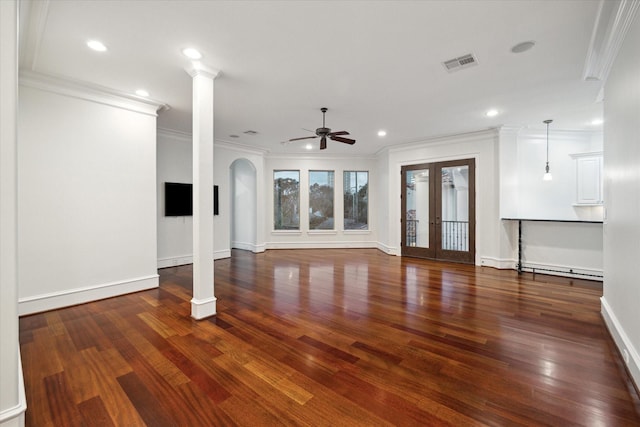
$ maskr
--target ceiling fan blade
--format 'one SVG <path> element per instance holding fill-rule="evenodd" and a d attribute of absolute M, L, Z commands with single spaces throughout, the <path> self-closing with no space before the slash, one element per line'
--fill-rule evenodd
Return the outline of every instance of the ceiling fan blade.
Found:
<path fill-rule="evenodd" d="M 327 146 L 326 137 L 323 136 L 320 143 L 320 149 L 322 150 L 327 148 Z"/>
<path fill-rule="evenodd" d="M 290 142 L 299 140 L 312 139 L 317 138 L 317 136 L 310 136 L 308 137 L 304 137 L 289 139 L 288 141 Z"/>
<path fill-rule="evenodd" d="M 352 145 L 355 144 L 356 141 L 352 139 L 345 138 L 336 136 L 330 138 L 332 139 L 332 140 L 348 144 Z"/>
<path fill-rule="evenodd" d="M 332 132 L 328 134 L 331 137 L 338 135 L 349 135 L 349 132 L 345 131 L 339 131 L 335 132 Z"/>

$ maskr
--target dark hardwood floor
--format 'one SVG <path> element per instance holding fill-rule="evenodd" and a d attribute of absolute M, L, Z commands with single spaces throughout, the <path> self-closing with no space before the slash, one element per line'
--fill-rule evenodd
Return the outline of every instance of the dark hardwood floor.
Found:
<path fill-rule="evenodd" d="M 381 426 L 385 425 L 600 426 L 640 426 L 640 402 L 600 315 L 601 283 L 503 271 L 487 268 L 388 256 L 376 250 L 274 250 L 259 254 L 234 250 L 232 258 L 214 262 L 218 316 L 200 322 L 190 318 L 191 266 L 162 269 L 160 288 L 26 317 L 20 319 L 21 346 L 28 404 L 26 415 L 28 426 L 265 426 L 280 425 Z"/>

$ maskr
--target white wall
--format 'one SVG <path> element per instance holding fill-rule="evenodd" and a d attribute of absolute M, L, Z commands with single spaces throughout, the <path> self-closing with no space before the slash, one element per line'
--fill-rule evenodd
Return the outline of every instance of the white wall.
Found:
<path fill-rule="evenodd" d="M 550 171 L 553 176 L 553 181 L 543 181 L 542 177 L 545 171 L 546 153 L 546 131 L 523 129 L 517 134 L 516 187 L 517 208 L 516 217 L 534 219 L 571 220 L 601 220 L 602 209 L 597 207 L 574 206 L 577 200 L 577 161 L 570 155 L 598 151 L 602 151 L 602 132 L 594 132 L 549 130 L 549 155 Z"/>
<path fill-rule="evenodd" d="M 602 299 L 602 314 L 620 351 L 628 354 L 627 366 L 637 386 L 640 386 L 640 282 L 638 278 L 638 264 L 640 257 L 640 225 L 639 221 L 640 201 L 640 57 L 640 14 L 636 14 L 635 19 L 616 58 L 605 86 L 604 142 L 605 202 L 606 215 L 604 229 L 604 295 Z"/>
<path fill-rule="evenodd" d="M 510 249 L 501 247 L 510 240 L 506 237 L 512 228 L 499 220 L 498 134 L 496 129 L 468 134 L 434 139 L 388 149 L 388 178 L 386 184 L 386 191 L 389 195 L 387 203 L 383 203 L 379 207 L 381 214 L 387 216 L 388 220 L 382 227 L 388 230 L 387 241 L 381 241 L 382 245 L 388 248 L 388 253 L 400 255 L 401 227 L 400 220 L 401 166 L 468 158 L 475 158 L 476 165 L 476 264 L 503 268 L 507 265 L 512 268 L 514 263 Z"/>
<path fill-rule="evenodd" d="M 0 162 L 0 333 L 2 344 L 0 348 L 0 427 L 13 427 L 24 426 L 24 412 L 26 408 L 26 401 L 19 348 L 17 241 L 17 154 L 18 62 L 18 1 L 1 1 L 0 6 L 0 95 Z"/>
<path fill-rule="evenodd" d="M 158 235 L 158 249 L 157 264 L 158 268 L 191 263 L 193 250 L 192 217 L 164 217 L 164 182 L 192 183 L 192 136 L 161 129 L 158 133 L 157 171 L 158 203 L 157 207 Z M 218 185 L 219 197 L 219 215 L 214 216 L 214 260 L 229 257 L 231 248 L 232 202 L 231 166 L 237 160 L 241 159 L 251 164 L 256 171 L 256 177 L 263 177 L 264 152 L 218 141 L 214 142 L 214 184 Z M 264 219 L 262 214 L 257 210 L 257 206 L 263 206 L 264 194 L 257 194 L 253 213 L 248 210 L 237 212 L 242 216 L 252 215 L 253 219 L 252 232 L 255 236 L 254 241 L 250 243 L 252 248 L 244 248 L 259 252 L 264 251 Z"/>
<path fill-rule="evenodd" d="M 254 212 L 232 212 L 231 173 L 232 165 L 238 160 L 246 161 L 254 168 L 257 181 L 264 175 L 265 151 L 243 146 L 231 144 L 217 140 L 214 146 L 215 156 L 214 180 L 219 187 L 220 214 L 216 218 L 214 235 L 216 252 L 220 251 L 223 246 L 227 252 L 226 256 L 230 256 L 231 238 L 231 215 L 240 215 L 245 220 L 256 221 L 249 228 L 255 227 L 255 242 L 244 242 L 252 245 L 249 249 L 255 252 L 263 252 L 265 248 L 265 218 L 261 208 L 264 206 L 264 201 L 271 193 L 266 195 L 259 191 L 256 195 Z M 256 187 L 262 189 L 261 184 L 256 183 Z"/>
<path fill-rule="evenodd" d="M 148 105 L 99 93 L 72 83 L 34 75 L 20 75 L 18 174 L 18 208 L 20 220 L 18 230 L 19 305 L 21 314 L 31 313 L 158 286 L 156 266 L 156 111 L 157 106 Z"/>
<path fill-rule="evenodd" d="M 255 168 L 252 163 L 245 159 L 238 159 L 232 163 L 230 171 L 230 199 L 231 213 L 230 217 L 231 227 L 231 247 L 239 249 L 255 251 L 255 243 L 257 240 L 256 229 L 258 213 L 256 202 L 257 192 L 257 177 Z"/>
<path fill-rule="evenodd" d="M 532 158 L 545 141 L 540 131 L 505 128 L 419 142 L 385 150 L 370 158 L 334 158 L 309 155 L 301 157 L 281 155 L 275 156 L 223 142 L 215 142 L 215 181 L 220 189 L 220 215 L 214 219 L 215 258 L 230 256 L 230 247 L 259 251 L 269 248 L 352 247 L 376 247 L 389 254 L 400 255 L 400 169 L 401 165 L 472 157 L 476 159 L 477 189 L 477 209 L 476 264 L 501 268 L 515 268 L 517 260 L 517 222 L 501 221 L 500 217 L 518 217 L 520 212 L 534 204 L 529 199 L 533 198 L 558 215 L 568 215 L 574 219 L 591 219 L 579 213 L 601 208 L 575 208 L 575 160 L 568 155 L 601 149 L 601 136 L 596 133 L 574 132 L 555 132 L 563 138 L 555 155 L 558 169 L 564 169 L 551 184 L 559 195 L 547 197 L 540 170 L 544 171 L 544 156 L 541 168 Z M 524 243 L 523 258 L 527 266 L 595 275 L 602 275 L 602 230 L 599 224 L 524 223 L 523 228 Z M 190 137 L 162 131 L 159 135 L 158 149 L 159 251 L 159 267 L 191 262 L 191 218 L 163 218 L 161 188 L 164 181 L 190 182 Z M 301 171 L 301 229 L 297 231 L 273 231 L 273 170 L 289 170 Z M 369 231 L 342 231 L 342 178 L 344 170 L 366 170 L 370 172 Z M 308 198 L 308 170 L 335 170 L 335 230 L 308 231 Z M 231 205 L 251 202 L 234 200 L 234 183 L 247 190 L 251 183 L 235 181 L 254 180 L 249 169 L 234 177 L 231 167 L 237 159 L 246 160 L 255 167 L 258 179 L 256 209 L 232 210 Z M 238 223 L 253 224 L 255 214 L 255 246 L 244 233 L 254 234 L 251 226 L 235 229 L 233 214 Z M 233 230 L 240 235 L 233 238 Z"/>
<path fill-rule="evenodd" d="M 373 186 L 375 187 L 379 202 L 375 208 L 377 212 L 375 226 L 377 231 L 378 241 L 378 249 L 388 254 L 393 254 L 393 248 L 389 246 L 389 230 L 388 226 L 389 220 L 389 209 L 387 206 L 389 203 L 389 161 L 388 156 L 389 154 L 387 150 L 378 153 L 375 166 L 375 174 L 369 175 Z"/>
<path fill-rule="evenodd" d="M 309 155 L 300 157 L 288 156 L 273 156 L 267 158 L 261 188 L 266 197 L 263 204 L 266 230 L 267 249 L 298 248 L 378 248 L 377 225 L 378 205 L 385 202 L 379 198 L 378 190 L 374 185 L 379 182 L 376 178 L 376 158 L 352 157 L 335 158 Z M 274 230 L 273 174 L 275 170 L 300 170 L 300 230 Z M 343 171 L 369 171 L 369 230 L 343 230 Z M 330 170 L 335 172 L 334 201 L 335 230 L 309 230 L 309 170 Z"/>
<path fill-rule="evenodd" d="M 158 267 L 165 267 L 192 263 L 193 241 L 192 231 L 193 227 L 193 217 L 189 216 L 175 217 L 164 217 L 164 182 L 192 183 L 193 179 L 192 172 L 192 147 L 191 136 L 159 129 L 157 143 L 157 211 L 158 243 Z"/>
<path fill-rule="evenodd" d="M 546 129 L 502 128 L 500 134 L 500 217 L 505 218 L 517 218 L 574 221 L 602 221 L 602 206 L 576 206 L 577 196 L 577 160 L 571 155 L 602 151 L 602 132 L 549 130 L 549 160 L 553 181 L 542 181 L 546 159 Z M 572 276 L 571 272 L 585 274 L 574 276 L 597 279 L 602 276 L 603 260 L 602 225 L 596 223 L 540 222 L 522 221 L 522 262 L 525 267 L 554 270 L 546 273 Z M 513 221 L 510 243 L 517 259 L 517 222 Z"/>
<path fill-rule="evenodd" d="M 553 274 L 588 279 L 601 280 L 603 272 L 603 228 L 601 223 L 575 222 L 536 222 L 522 221 L 522 263 L 524 267 L 555 270 L 550 272 L 539 270 L 539 273 Z"/>

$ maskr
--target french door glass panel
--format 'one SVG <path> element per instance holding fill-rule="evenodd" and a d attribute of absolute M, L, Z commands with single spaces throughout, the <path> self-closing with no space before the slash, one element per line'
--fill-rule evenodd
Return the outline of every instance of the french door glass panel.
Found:
<path fill-rule="evenodd" d="M 441 205 L 442 209 L 441 232 L 441 246 L 443 250 L 460 251 L 467 252 L 469 249 L 469 166 L 463 166 L 443 167 L 441 170 Z"/>
<path fill-rule="evenodd" d="M 405 246 L 430 248 L 429 205 L 430 201 L 429 190 L 429 169 L 419 169 L 406 171 L 406 179 L 405 186 L 406 190 L 405 231 Z"/>

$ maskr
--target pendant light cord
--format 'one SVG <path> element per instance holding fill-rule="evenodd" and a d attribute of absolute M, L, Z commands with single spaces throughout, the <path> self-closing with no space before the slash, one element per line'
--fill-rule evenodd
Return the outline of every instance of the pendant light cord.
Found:
<path fill-rule="evenodd" d="M 546 125 L 546 162 L 548 166 L 549 154 L 549 122 L 547 122 Z"/>
<path fill-rule="evenodd" d="M 545 172 L 549 174 L 549 124 L 554 120 L 549 119 L 547 120 L 543 120 L 546 125 L 546 163 Z"/>

